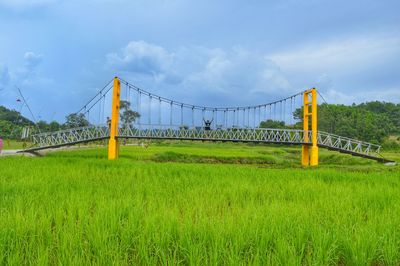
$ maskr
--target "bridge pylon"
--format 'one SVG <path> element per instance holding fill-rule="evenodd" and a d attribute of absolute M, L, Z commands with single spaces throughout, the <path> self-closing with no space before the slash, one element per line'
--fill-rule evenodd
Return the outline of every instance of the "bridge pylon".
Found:
<path fill-rule="evenodd" d="M 317 133 L 317 91 L 315 88 L 305 91 L 303 95 L 303 119 L 304 141 L 305 143 L 309 143 L 310 118 L 311 116 L 311 148 L 309 144 L 302 144 L 302 166 L 318 166 L 318 156 Z M 311 95 L 311 101 L 309 100 Z M 310 105 L 311 107 L 311 113 L 310 110 Z"/>
<path fill-rule="evenodd" d="M 113 85 L 112 108 L 111 121 L 109 127 L 109 136 L 108 155 L 108 159 L 111 160 L 117 159 L 119 156 L 119 144 L 117 139 L 118 133 L 118 122 L 119 118 L 120 100 L 120 81 L 118 77 L 115 77 L 114 80 Z"/>

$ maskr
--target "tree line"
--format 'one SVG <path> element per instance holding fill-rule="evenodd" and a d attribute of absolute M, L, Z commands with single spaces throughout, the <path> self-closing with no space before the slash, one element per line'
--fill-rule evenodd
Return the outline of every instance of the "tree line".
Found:
<path fill-rule="evenodd" d="M 83 113 L 71 113 L 65 117 L 65 122 L 61 123 L 57 121 L 48 122 L 41 120 L 35 123 L 22 115 L 22 114 L 15 110 L 11 110 L 3 106 L 0 106 L 0 137 L 6 138 L 17 139 L 21 138 L 23 128 L 30 127 L 33 132 L 47 132 L 88 126 L 91 125 Z M 131 110 L 130 102 L 126 101 L 120 101 L 120 120 L 123 127 L 133 124 L 136 119 L 141 116 L 138 112 Z"/>
<path fill-rule="evenodd" d="M 322 104 L 318 106 L 318 130 L 370 142 L 379 144 L 386 142 L 391 142 L 387 140 L 390 136 L 394 145 L 400 141 L 400 104 L 389 103 L 385 102 L 373 101 L 374 102 L 363 103 L 358 105 L 354 104 L 349 106 L 337 104 Z M 302 124 L 303 110 L 299 107 L 292 115 L 297 122 L 293 125 L 288 125 L 281 121 L 277 121 L 269 120 L 261 122 L 260 127 L 267 128 L 289 128 L 302 129 Z"/>

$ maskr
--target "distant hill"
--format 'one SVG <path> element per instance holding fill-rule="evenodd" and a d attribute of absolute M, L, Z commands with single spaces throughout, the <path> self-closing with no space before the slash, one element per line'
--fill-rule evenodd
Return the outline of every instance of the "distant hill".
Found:
<path fill-rule="evenodd" d="M 8 121 L 14 123 L 15 125 L 19 125 L 24 126 L 31 125 L 35 124 L 32 121 L 22 115 L 18 111 L 14 110 L 11 110 L 3 106 L 0 106 L 0 120 L 3 121 Z"/>
<path fill-rule="evenodd" d="M 17 137 L 21 135 L 22 128 L 25 126 L 34 125 L 34 123 L 30 120 L 19 113 L 18 111 L 9 109 L 3 106 L 0 106 L 0 137 Z"/>

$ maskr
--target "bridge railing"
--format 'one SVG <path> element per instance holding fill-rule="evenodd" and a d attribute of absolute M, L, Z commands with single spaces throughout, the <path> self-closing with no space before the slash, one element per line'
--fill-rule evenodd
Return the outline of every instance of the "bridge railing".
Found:
<path fill-rule="evenodd" d="M 141 124 L 141 125 L 119 128 L 118 138 L 162 139 L 224 141 L 251 142 L 283 143 L 290 144 L 299 144 L 310 143 L 304 141 L 303 130 L 283 129 L 255 128 L 236 128 L 236 127 L 211 130 L 207 130 L 202 127 L 195 127 L 189 128 L 176 125 L 147 125 Z M 90 126 L 71 129 L 67 129 L 54 132 L 36 134 L 32 136 L 32 140 L 35 147 L 45 148 L 50 147 L 55 147 L 80 143 L 90 141 L 108 138 L 109 134 L 108 126 L 101 125 L 99 126 Z"/>
<path fill-rule="evenodd" d="M 323 147 L 336 149 L 336 150 L 366 155 L 379 155 L 380 153 L 381 146 L 374 144 L 353 139 L 321 131 L 318 131 L 317 139 L 318 145 Z"/>
<path fill-rule="evenodd" d="M 164 125 L 140 125 L 122 128 L 119 129 L 119 138 L 137 138 L 160 139 L 202 140 L 219 141 L 230 141 L 253 142 L 283 143 L 294 144 L 304 143 L 303 130 L 287 129 L 252 128 L 223 128 L 212 130 L 207 130 L 203 127 L 192 127 Z"/>
<path fill-rule="evenodd" d="M 303 130 L 291 129 L 249 128 L 237 128 L 235 127 L 212 130 L 207 130 L 203 127 L 190 127 L 175 125 L 148 125 L 143 124 L 119 128 L 119 138 L 163 139 L 192 140 L 227 141 L 248 142 L 280 143 L 293 144 L 310 144 L 311 136 L 311 131 L 308 131 L 308 141 L 305 141 Z M 32 136 L 34 146 L 42 148 L 51 147 L 55 147 L 108 138 L 109 134 L 108 126 L 104 125 L 94 126 L 62 130 L 54 132 L 36 134 Z M 381 146 L 370 143 L 344 137 L 322 131 L 318 131 L 317 141 L 319 146 L 344 152 L 368 156 L 379 156 Z"/>
<path fill-rule="evenodd" d="M 94 140 L 107 138 L 109 135 L 109 130 L 107 126 L 89 126 L 85 127 L 82 127 L 70 129 L 60 130 L 61 131 L 42 133 L 33 135 L 32 139 L 34 146 L 43 147 L 54 147 L 66 145 L 79 143 Z"/>

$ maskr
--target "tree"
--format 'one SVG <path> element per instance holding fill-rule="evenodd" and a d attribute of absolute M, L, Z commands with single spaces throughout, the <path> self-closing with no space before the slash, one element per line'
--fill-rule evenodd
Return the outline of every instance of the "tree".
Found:
<path fill-rule="evenodd" d="M 400 110 L 400 106 L 390 103 L 372 102 L 358 105 L 354 104 L 351 106 L 327 104 L 322 104 L 318 106 L 318 130 L 324 131 L 335 134 L 370 142 L 380 143 L 391 134 L 400 134 L 400 129 L 395 126 L 399 119 L 397 114 Z M 294 113 L 295 119 L 302 119 L 303 114 L 302 109 L 298 108 Z M 302 121 L 295 126 L 301 128 Z"/>
<path fill-rule="evenodd" d="M 121 121 L 122 125 L 123 128 L 128 127 L 136 121 L 136 119 L 140 117 L 140 115 L 138 112 L 131 110 L 130 105 L 131 105 L 129 101 L 120 101 L 120 110 L 122 111 L 120 114 Z"/>
<path fill-rule="evenodd" d="M 47 121 L 39 120 L 36 125 L 39 130 L 43 132 L 49 132 L 56 131 L 60 130 L 61 126 L 57 121 L 53 121 L 49 123 L 45 122 Z"/>
<path fill-rule="evenodd" d="M 49 129 L 48 125 L 46 121 L 41 120 L 36 123 L 36 124 L 40 131 L 46 132 L 50 130 Z"/>
<path fill-rule="evenodd" d="M 84 115 L 85 114 L 80 113 L 80 114 L 73 113 L 66 116 L 66 120 L 65 124 L 64 124 L 66 128 L 71 128 L 84 127 L 89 125 L 89 123 L 86 119 Z"/>
<path fill-rule="evenodd" d="M 57 131 L 61 129 L 61 127 L 60 123 L 57 122 L 57 121 L 53 121 L 48 124 L 49 131 Z"/>
<path fill-rule="evenodd" d="M 288 128 L 284 125 L 286 124 L 282 121 L 276 121 L 269 119 L 265 121 L 263 121 L 261 122 L 259 127 L 262 128 L 272 128 L 279 129 Z"/>
<path fill-rule="evenodd" d="M 0 138 L 9 137 L 11 137 L 11 133 L 14 133 L 15 131 L 15 125 L 12 123 L 8 121 L 4 120 L 0 120 Z"/>

